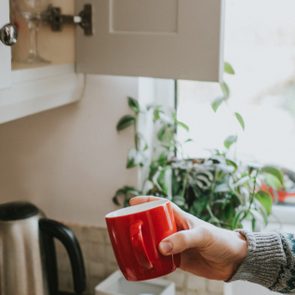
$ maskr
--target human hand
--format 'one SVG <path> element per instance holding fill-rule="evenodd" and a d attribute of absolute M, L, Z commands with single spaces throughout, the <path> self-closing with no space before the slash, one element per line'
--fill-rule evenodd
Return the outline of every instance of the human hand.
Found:
<path fill-rule="evenodd" d="M 247 255 L 247 243 L 245 239 L 240 233 L 219 228 L 201 220 L 192 215 L 188 214 L 172 203 L 176 223 L 178 232 L 162 240 L 159 246 L 160 252 L 164 255 L 181 254 L 181 261 L 180 268 L 196 275 L 210 279 L 227 281 L 232 277 L 239 266 Z M 134 205 L 157 200 L 160 198 L 148 196 L 134 197 L 130 201 L 130 205 Z"/>

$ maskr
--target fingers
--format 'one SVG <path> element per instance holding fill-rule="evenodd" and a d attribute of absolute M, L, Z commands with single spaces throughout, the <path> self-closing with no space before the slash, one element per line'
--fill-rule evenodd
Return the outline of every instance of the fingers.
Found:
<path fill-rule="evenodd" d="M 186 230 L 180 231 L 166 238 L 160 242 L 159 247 L 159 251 L 164 255 L 168 255 L 181 253 L 186 250 L 192 248 L 203 248 L 208 241 L 208 238 L 210 238 L 203 228 L 199 227 L 201 228 L 190 229 L 192 230 Z"/>

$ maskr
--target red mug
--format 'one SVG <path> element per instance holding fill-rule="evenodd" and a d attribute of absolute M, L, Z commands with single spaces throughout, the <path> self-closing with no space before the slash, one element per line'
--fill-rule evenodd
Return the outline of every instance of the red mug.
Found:
<path fill-rule="evenodd" d="M 180 264 L 180 255 L 163 256 L 158 250 L 158 246 L 161 240 L 176 232 L 177 230 L 172 207 L 169 201 L 163 199 L 133 206 L 117 210 L 110 213 L 105 217 L 110 238 L 117 262 L 125 278 L 130 281 L 137 281 L 150 279 L 165 275 L 174 271 Z"/>

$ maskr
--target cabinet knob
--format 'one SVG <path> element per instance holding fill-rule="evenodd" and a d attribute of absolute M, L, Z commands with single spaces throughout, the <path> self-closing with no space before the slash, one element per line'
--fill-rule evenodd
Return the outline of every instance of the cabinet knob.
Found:
<path fill-rule="evenodd" d="M 15 25 L 11 24 L 5 24 L 0 30 L 0 39 L 4 45 L 11 46 L 15 44 L 17 40 L 17 29 Z"/>

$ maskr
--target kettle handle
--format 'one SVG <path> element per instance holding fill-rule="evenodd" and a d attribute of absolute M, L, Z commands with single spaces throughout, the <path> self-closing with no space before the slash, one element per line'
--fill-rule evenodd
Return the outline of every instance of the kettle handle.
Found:
<path fill-rule="evenodd" d="M 49 219 L 43 218 L 39 220 L 40 236 L 42 244 L 44 251 L 44 256 L 47 273 L 47 277 L 49 293 L 50 295 L 54 295 L 58 294 L 58 280 L 57 269 L 56 252 L 54 244 L 54 238 L 60 241 L 63 245 L 68 253 L 71 265 L 73 278 L 74 290 L 77 294 L 81 294 L 86 288 L 86 279 L 85 270 L 82 253 L 80 248 L 79 243 L 72 230 L 60 223 L 56 221 Z"/>

